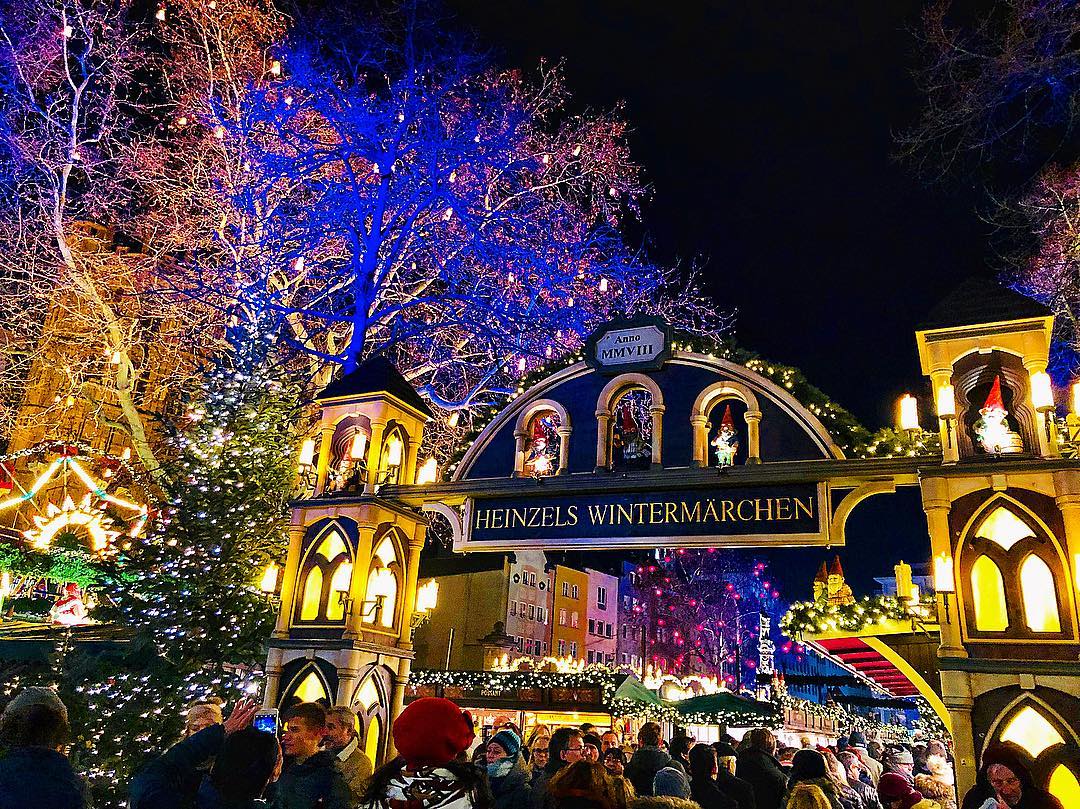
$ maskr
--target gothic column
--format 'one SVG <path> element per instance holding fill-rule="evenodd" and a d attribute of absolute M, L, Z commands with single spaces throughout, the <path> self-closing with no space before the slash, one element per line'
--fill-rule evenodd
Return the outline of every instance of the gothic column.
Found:
<path fill-rule="evenodd" d="M 263 698 L 263 707 L 268 709 L 274 707 L 277 701 L 280 689 L 280 680 L 283 667 L 282 663 L 283 649 L 276 647 L 271 647 L 268 652 L 266 667 L 266 680 Z"/>
<path fill-rule="evenodd" d="M 948 559 L 954 559 L 949 522 L 949 515 L 951 507 L 947 479 L 927 477 L 921 481 L 922 500 L 931 542 L 931 552 L 933 557 L 944 555 Z M 939 593 L 942 603 L 939 613 L 941 643 L 939 657 L 968 657 L 967 653 L 962 644 L 960 629 L 961 619 L 954 580 L 954 593 Z M 954 577 L 960 572 L 954 561 Z M 945 614 L 949 615 L 949 623 L 944 622 Z"/>
<path fill-rule="evenodd" d="M 595 414 L 597 421 L 597 440 L 596 471 L 601 471 L 606 469 L 610 466 L 611 460 L 608 454 L 609 445 L 608 436 L 611 417 L 611 413 L 605 410 L 598 410 Z"/>
<path fill-rule="evenodd" d="M 331 451 L 331 444 L 335 427 L 334 423 L 323 422 L 320 428 L 320 445 L 317 466 L 317 478 L 315 496 L 322 495 L 326 485 Z"/>
<path fill-rule="evenodd" d="M 289 541 L 281 588 L 281 600 L 273 637 L 281 639 L 287 638 L 294 609 L 295 590 L 299 571 L 301 551 L 305 532 L 303 526 L 291 526 L 289 534 Z"/>
<path fill-rule="evenodd" d="M 653 405 L 650 409 L 650 413 L 652 429 L 652 446 L 651 467 L 658 468 L 662 466 L 662 419 L 665 408 L 663 405 Z"/>
<path fill-rule="evenodd" d="M 570 440 L 572 428 L 564 425 L 557 428 L 560 444 L 559 465 L 556 474 L 567 474 L 568 470 Z"/>
<path fill-rule="evenodd" d="M 417 525 L 414 530 L 414 535 L 409 538 L 405 580 L 402 585 L 402 594 L 404 599 L 398 645 L 402 650 L 412 650 L 412 621 L 415 610 L 419 582 L 418 574 L 420 558 L 426 535 L 426 527 L 422 525 Z"/>
<path fill-rule="evenodd" d="M 380 472 L 380 466 L 382 454 L 382 448 L 387 422 L 371 420 L 371 433 L 367 453 L 367 478 L 364 489 L 364 495 L 374 494 Z"/>
<path fill-rule="evenodd" d="M 515 443 L 514 468 L 513 473 L 513 477 L 522 477 L 524 474 L 525 450 L 525 445 L 528 434 L 524 431 L 515 431 L 514 435 Z"/>
<path fill-rule="evenodd" d="M 351 610 L 346 620 L 346 626 L 343 637 L 347 639 L 356 639 L 361 636 L 365 606 L 363 602 L 366 596 L 367 581 L 371 565 L 375 528 L 371 526 L 358 526 L 358 540 L 353 564 L 349 595 L 351 602 Z"/>
<path fill-rule="evenodd" d="M 392 692 L 388 715 L 387 752 L 384 760 L 388 761 L 393 759 L 397 753 L 393 738 L 392 727 L 394 721 L 403 709 L 405 693 L 407 686 L 411 669 L 411 660 L 408 656 L 399 659 L 397 672 L 393 676 Z"/>
<path fill-rule="evenodd" d="M 692 450 L 691 467 L 700 467 L 707 466 L 707 432 L 708 418 L 703 414 L 696 414 L 691 417 L 692 437 Z"/>
<path fill-rule="evenodd" d="M 747 425 L 748 443 L 748 452 L 746 464 L 761 464 L 760 449 L 760 433 L 759 429 L 761 418 L 761 411 L 748 409 L 744 415 L 744 419 Z"/>

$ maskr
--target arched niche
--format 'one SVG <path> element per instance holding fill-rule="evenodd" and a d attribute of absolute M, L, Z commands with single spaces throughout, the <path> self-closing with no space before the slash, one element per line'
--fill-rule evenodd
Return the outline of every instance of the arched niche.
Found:
<path fill-rule="evenodd" d="M 645 391 L 650 397 L 648 408 L 649 448 L 648 467 L 661 467 L 662 449 L 662 417 L 665 409 L 662 391 L 654 380 L 646 375 L 638 373 L 630 373 L 615 377 L 602 390 L 597 401 L 596 417 L 598 425 L 596 467 L 598 471 L 613 467 L 612 443 L 616 428 L 615 424 L 616 410 L 627 393 L 637 390 Z M 644 413 L 640 418 L 644 421 Z"/>
<path fill-rule="evenodd" d="M 326 490 L 334 491 L 353 486 L 362 488 L 366 474 L 367 448 L 372 436 L 371 423 L 367 415 L 345 415 L 336 422 L 330 441 L 330 455 L 327 476 Z"/>
<path fill-rule="evenodd" d="M 543 476 L 549 474 L 566 474 L 569 460 L 569 445 L 572 427 L 568 412 L 562 404 L 550 399 L 540 399 L 529 404 L 518 416 L 514 431 L 515 443 L 514 476 Z M 549 472 L 537 473 L 536 455 L 546 450 L 545 455 L 551 460 Z M 547 444 L 543 447 L 538 446 L 541 440 Z M 542 438 L 538 433 L 538 429 L 543 431 Z"/>
<path fill-rule="evenodd" d="M 363 622 L 367 627 L 386 632 L 396 631 L 403 608 L 406 567 L 405 549 L 407 544 L 397 528 L 384 525 L 375 535 L 372 545 L 372 552 L 367 573 L 367 584 L 363 617 Z"/>
<path fill-rule="evenodd" d="M 971 352 L 957 360 L 953 367 L 953 382 L 957 412 L 957 443 L 961 457 L 984 457 L 987 453 L 975 438 L 975 426 L 996 378 L 1000 380 L 1002 401 L 1007 412 L 1006 421 L 1010 429 L 1019 435 L 1023 444 L 1023 452 L 1038 455 L 1040 446 L 1038 431 L 1041 420 L 1030 404 L 1029 376 L 1019 356 L 1008 352 L 996 350 L 988 353 Z"/>
<path fill-rule="evenodd" d="M 1047 525 L 1027 506 L 1005 492 L 998 492 L 977 508 L 962 530 L 956 551 L 957 567 L 957 596 L 964 617 L 962 625 L 966 639 L 976 641 L 1008 638 L 1019 644 L 1075 639 L 1075 630 L 1068 578 L 1070 568 L 1059 542 Z M 1053 620 L 1038 621 L 1039 615 L 1051 616 Z M 1037 575 L 1028 575 L 1033 568 Z"/>
<path fill-rule="evenodd" d="M 357 715 L 360 725 L 363 748 L 376 767 L 381 762 L 385 748 L 385 742 L 391 725 L 389 716 L 392 673 L 387 667 L 379 664 L 372 664 L 365 670 L 361 671 L 358 682 L 349 699 L 349 705 Z"/>
<path fill-rule="evenodd" d="M 718 419 L 711 418 L 717 407 L 726 401 L 735 400 L 741 403 L 745 409 L 741 416 L 746 425 L 746 433 L 745 464 L 761 463 L 759 426 L 761 419 L 761 412 L 757 397 L 748 387 L 736 381 L 724 380 L 711 385 L 701 392 L 694 403 L 690 419 L 693 432 L 693 455 L 691 463 L 694 466 L 710 466 L 709 440 Z"/>
<path fill-rule="evenodd" d="M 291 707 L 302 702 L 317 702 L 327 708 L 335 704 L 333 695 L 337 692 L 338 680 L 336 668 L 328 661 L 319 657 L 310 659 L 302 658 L 291 661 L 283 667 L 281 681 L 284 685 L 280 692 L 278 706 L 283 714 Z"/>
<path fill-rule="evenodd" d="M 345 604 L 340 593 L 349 594 L 355 556 L 356 538 L 355 524 L 351 520 L 329 519 L 317 522 L 308 527 L 298 570 L 293 609 L 293 623 L 298 627 L 310 628 L 321 627 L 342 627 L 345 623 Z"/>
<path fill-rule="evenodd" d="M 392 421 L 387 424 L 382 441 L 378 457 L 378 485 L 403 483 L 408 466 L 406 461 L 410 454 L 411 450 L 409 434 L 403 425 L 396 421 Z"/>

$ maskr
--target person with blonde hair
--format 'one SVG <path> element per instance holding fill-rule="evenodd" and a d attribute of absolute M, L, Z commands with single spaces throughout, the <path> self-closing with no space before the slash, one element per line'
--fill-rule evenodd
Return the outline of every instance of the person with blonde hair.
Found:
<path fill-rule="evenodd" d="M 208 727 L 224 722 L 222 709 L 223 701 L 217 697 L 209 697 L 188 703 L 185 719 L 185 730 L 184 737 L 187 738 Z"/>
<path fill-rule="evenodd" d="M 803 782 L 795 784 L 790 791 L 784 809 L 831 809 L 832 805 L 829 799 L 818 785 Z"/>

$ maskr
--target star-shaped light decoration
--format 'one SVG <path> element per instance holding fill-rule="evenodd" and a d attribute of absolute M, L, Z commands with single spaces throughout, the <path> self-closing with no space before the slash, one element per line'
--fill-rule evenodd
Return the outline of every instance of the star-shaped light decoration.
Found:
<path fill-rule="evenodd" d="M 103 511 L 92 507 L 89 492 L 76 504 L 70 496 L 66 496 L 61 507 L 51 502 L 46 505 L 45 514 L 32 517 L 35 527 L 22 532 L 36 550 L 48 550 L 56 534 L 68 527 L 80 527 L 86 531 L 90 538 L 92 551 L 99 554 L 105 552 L 120 533 L 114 526 L 113 520 Z"/>

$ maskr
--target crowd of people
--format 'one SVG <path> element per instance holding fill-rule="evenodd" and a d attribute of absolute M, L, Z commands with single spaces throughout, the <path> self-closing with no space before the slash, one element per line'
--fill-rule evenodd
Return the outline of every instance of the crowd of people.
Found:
<path fill-rule="evenodd" d="M 984 752 L 976 783 L 957 804 L 950 751 L 944 742 L 885 746 L 857 731 L 826 747 L 803 739 L 800 748 L 781 746 L 772 731 L 761 727 L 708 745 L 679 732 L 665 742 L 660 725 L 646 722 L 632 741 L 590 725 L 554 728 L 538 724 L 525 737 L 517 726 L 508 722 L 477 745 L 473 719 L 450 700 L 428 697 L 409 703 L 391 727 L 397 755 L 376 771 L 363 751 L 356 715 L 349 709 L 303 702 L 287 711 L 279 734 L 252 728 L 256 705 L 241 700 L 226 718 L 217 702 L 202 702 L 189 709 L 184 738 L 136 774 L 130 785 L 128 809 L 409 809 L 1064 809 L 1059 801 L 1034 785 L 1017 747 L 993 745 Z M 66 707 L 52 690 L 27 687 L 0 714 L 0 809 L 85 809 L 91 806 L 88 790 L 65 756 L 69 731 Z"/>

